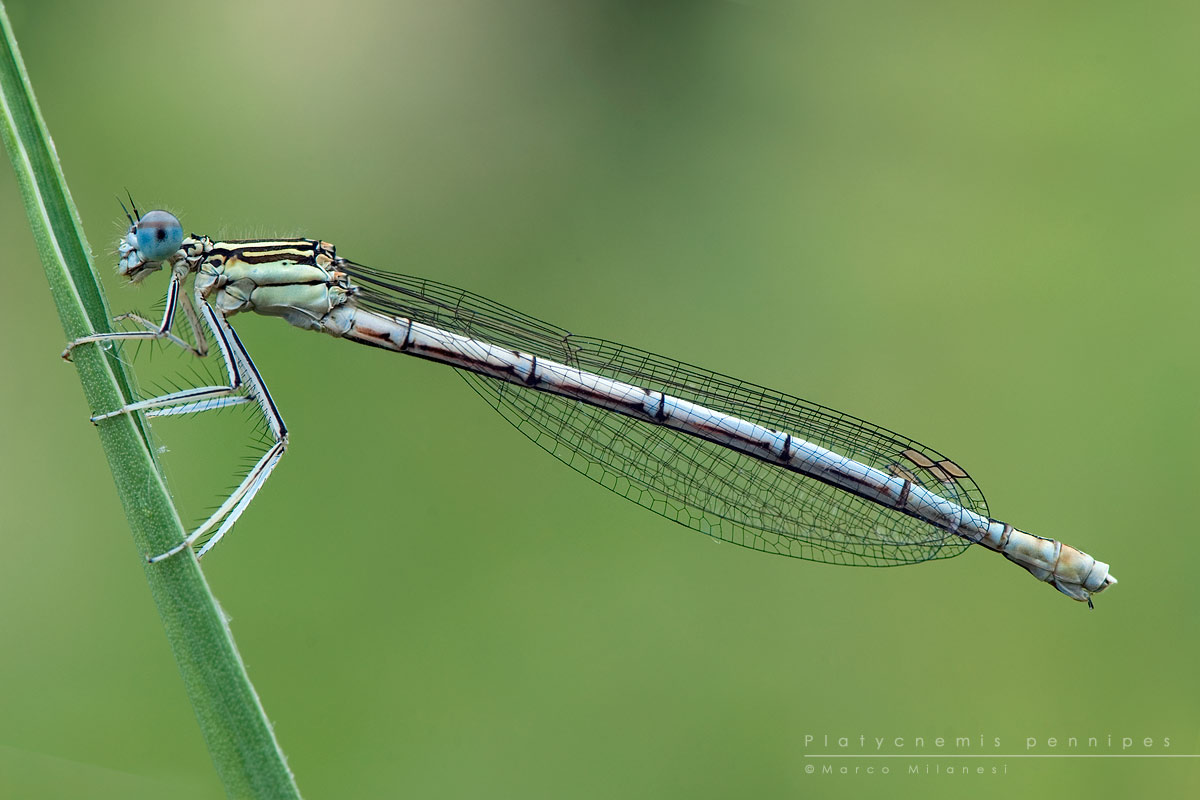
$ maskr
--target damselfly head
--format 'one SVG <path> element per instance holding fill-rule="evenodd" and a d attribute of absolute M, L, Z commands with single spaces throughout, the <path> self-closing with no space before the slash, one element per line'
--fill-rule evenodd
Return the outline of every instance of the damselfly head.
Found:
<path fill-rule="evenodd" d="M 162 263 L 168 260 L 180 250 L 184 236 L 181 222 L 173 215 L 163 210 L 154 210 L 146 213 L 133 223 L 119 245 L 120 261 L 117 272 L 135 282 L 139 282 L 147 275 L 162 268 Z"/>

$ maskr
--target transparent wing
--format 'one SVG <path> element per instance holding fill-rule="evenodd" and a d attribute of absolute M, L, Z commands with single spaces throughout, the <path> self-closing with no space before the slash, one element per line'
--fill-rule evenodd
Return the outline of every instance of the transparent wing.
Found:
<path fill-rule="evenodd" d="M 755 549 L 826 563 L 874 566 L 891 566 L 959 555 L 970 543 L 916 518 L 856 497 L 835 487 L 692 436 L 569 399 L 461 370 L 467 382 L 522 433 L 560 460 L 600 484 L 661 515 L 716 538 Z M 857 418 L 782 393 L 613 342 L 579 336 L 469 292 L 426 279 L 391 274 L 348 262 L 344 268 L 361 288 L 358 301 L 370 310 L 434 325 L 456 333 L 681 398 L 805 440 L 884 471 L 894 473 L 985 517 L 989 515 L 982 491 L 959 466 L 931 448 Z"/>

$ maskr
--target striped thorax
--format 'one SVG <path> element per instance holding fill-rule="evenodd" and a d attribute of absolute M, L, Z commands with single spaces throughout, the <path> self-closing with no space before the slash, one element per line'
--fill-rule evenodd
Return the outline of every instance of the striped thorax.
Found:
<path fill-rule="evenodd" d="M 249 311 L 283 318 L 297 327 L 342 336 L 354 325 L 355 308 L 352 299 L 356 291 L 347 274 L 338 269 L 339 261 L 331 244 L 303 238 L 289 239 L 216 241 L 205 236 L 193 236 L 184 241 L 182 251 L 190 269 L 196 272 L 195 292 L 227 317 Z"/>

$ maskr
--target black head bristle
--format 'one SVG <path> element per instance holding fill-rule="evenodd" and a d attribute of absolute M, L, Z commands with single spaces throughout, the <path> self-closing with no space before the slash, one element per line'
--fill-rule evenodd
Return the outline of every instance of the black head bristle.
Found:
<path fill-rule="evenodd" d="M 137 208 L 136 204 L 133 200 L 131 194 L 127 188 L 127 195 L 134 214 L 139 220 L 142 216 Z"/>
<path fill-rule="evenodd" d="M 131 226 L 135 226 L 136 222 L 126 207 L 124 203 L 118 195 L 117 197 L 118 201 L 122 208 L 126 216 L 129 221 Z"/>

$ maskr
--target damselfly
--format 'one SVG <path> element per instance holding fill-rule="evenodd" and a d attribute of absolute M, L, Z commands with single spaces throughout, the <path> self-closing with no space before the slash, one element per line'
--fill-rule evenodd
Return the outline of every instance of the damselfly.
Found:
<path fill-rule="evenodd" d="M 609 341 L 578 336 L 480 296 L 435 281 L 384 272 L 340 258 L 328 242 L 299 238 L 221 241 L 184 233 L 178 218 L 165 211 L 138 212 L 135 205 L 128 232 L 121 241 L 119 273 L 136 283 L 165 265 L 171 270 L 162 323 L 139 319 L 146 330 L 88 335 L 71 343 L 63 357 L 80 344 L 164 338 L 204 356 L 202 325 L 210 332 L 224 362 L 227 383 L 187 389 L 128 404 L 93 420 L 142 410 L 151 416 L 187 414 L 253 401 L 262 411 L 273 443 L 222 505 L 182 543 L 148 559 L 154 563 L 193 547 L 202 556 L 230 530 L 274 469 L 288 445 L 287 429 L 259 373 L 228 319 L 245 310 L 283 318 L 298 327 L 453 366 L 483 398 L 536 444 L 596 482 L 664 516 L 716 538 L 760 550 L 832 564 L 893 566 L 958 555 L 973 543 L 998 552 L 1073 599 L 1084 601 L 1116 582 L 1105 563 L 1061 542 L 1028 534 L 990 517 L 982 492 L 958 464 L 926 446 L 865 421 L 789 395 Z M 195 334 L 193 346 L 171 333 L 180 306 Z M 190 276 L 195 276 L 191 297 L 183 287 Z"/>

